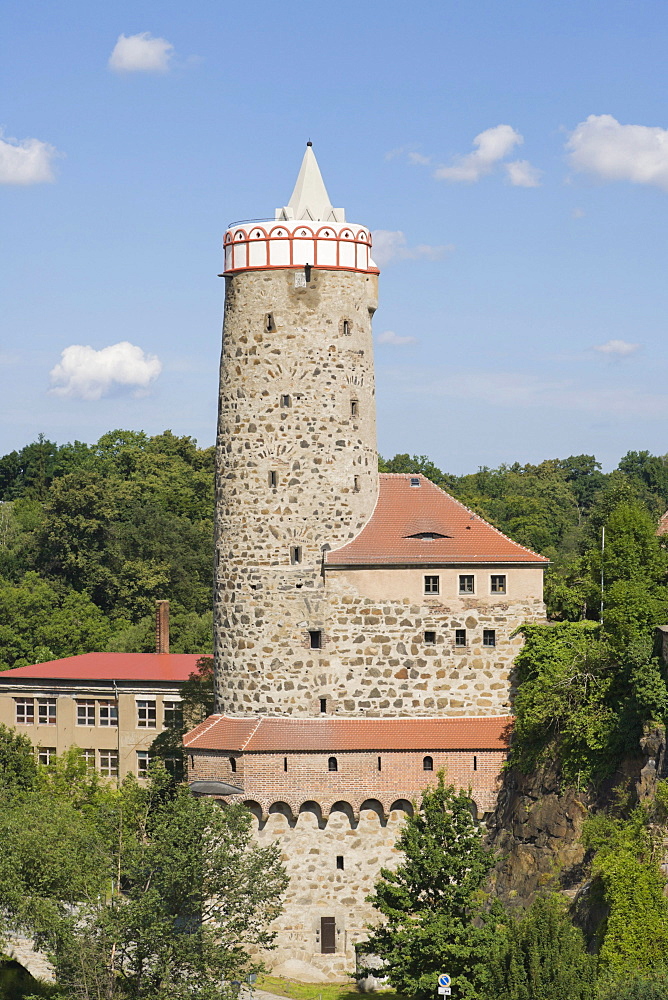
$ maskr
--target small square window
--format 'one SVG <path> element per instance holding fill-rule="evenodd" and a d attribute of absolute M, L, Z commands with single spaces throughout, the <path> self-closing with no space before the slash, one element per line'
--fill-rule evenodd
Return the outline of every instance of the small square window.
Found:
<path fill-rule="evenodd" d="M 310 630 L 309 633 L 309 645 L 311 649 L 322 649 L 322 630 Z"/>
<path fill-rule="evenodd" d="M 424 594 L 439 594 L 440 590 L 440 577 L 437 575 L 428 575 L 424 577 Z"/>
<path fill-rule="evenodd" d="M 459 575 L 459 594 L 475 594 L 475 579 L 473 575 Z"/>
<path fill-rule="evenodd" d="M 156 728 L 156 704 L 155 700 L 137 700 L 137 722 L 138 728 Z"/>
<path fill-rule="evenodd" d="M 99 757 L 100 764 L 99 768 L 101 776 L 110 777 L 118 777 L 118 754 L 116 751 L 100 750 Z"/>
<path fill-rule="evenodd" d="M 496 644 L 496 633 L 494 629 L 483 629 L 483 646 L 490 647 L 494 647 Z"/>
<path fill-rule="evenodd" d="M 301 546 L 292 546 L 290 549 L 290 560 L 292 565 L 300 564 L 302 561 L 302 550 Z"/>
<path fill-rule="evenodd" d="M 77 701 L 77 726 L 95 726 L 95 701 L 91 700 L 84 700 L 82 701 Z"/>
<path fill-rule="evenodd" d="M 424 643 L 427 644 L 432 645 L 436 643 L 436 631 L 424 631 Z"/>
<path fill-rule="evenodd" d="M 344 857 L 340 855 L 336 857 L 336 864 L 337 870 L 344 870 Z"/>
<path fill-rule="evenodd" d="M 291 396 L 283 394 L 280 398 L 280 404 L 282 408 L 289 408 L 291 405 Z"/>
<path fill-rule="evenodd" d="M 108 701 L 99 701 L 99 725 L 103 727 L 118 727 L 118 708 L 116 702 Z"/>
<path fill-rule="evenodd" d="M 490 591 L 494 594 L 506 594 L 506 574 L 502 575 L 491 575 L 490 580 Z"/>
<path fill-rule="evenodd" d="M 137 751 L 137 777 L 143 779 L 148 777 L 150 758 L 149 751 Z"/>
<path fill-rule="evenodd" d="M 16 707 L 16 723 L 24 725 L 34 724 L 34 699 L 30 698 L 20 698 L 15 701 Z"/>
<path fill-rule="evenodd" d="M 56 725 L 56 699 L 38 699 L 38 721 L 40 725 Z"/>
<path fill-rule="evenodd" d="M 465 647 L 467 644 L 467 634 L 466 629 L 455 629 L 455 646 L 460 647 Z"/>
<path fill-rule="evenodd" d="M 56 753 L 55 748 L 40 747 L 38 750 L 38 763 L 44 765 L 50 765 L 54 760 Z"/>
<path fill-rule="evenodd" d="M 419 478 L 415 477 L 412 477 L 410 481 L 410 486 L 413 487 L 420 487 L 420 482 Z"/>

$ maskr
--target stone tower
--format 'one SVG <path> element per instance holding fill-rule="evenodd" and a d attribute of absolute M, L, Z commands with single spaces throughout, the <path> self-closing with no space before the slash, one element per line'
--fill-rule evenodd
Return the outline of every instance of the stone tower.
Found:
<path fill-rule="evenodd" d="M 354 538 L 373 512 L 378 490 L 371 320 L 376 307 L 378 270 L 372 260 L 369 229 L 346 222 L 343 209 L 333 209 L 309 142 L 292 197 L 272 221 L 231 225 L 224 238 L 226 284 L 217 445 L 215 617 L 217 709 L 228 714 L 272 713 L 310 714 L 321 711 L 333 682 L 331 663 L 322 669 L 328 641 L 323 603 L 325 552 Z"/>

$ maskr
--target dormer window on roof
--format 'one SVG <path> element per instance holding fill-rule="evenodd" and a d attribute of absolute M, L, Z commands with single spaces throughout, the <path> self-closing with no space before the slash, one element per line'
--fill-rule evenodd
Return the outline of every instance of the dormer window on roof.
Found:
<path fill-rule="evenodd" d="M 411 487 L 420 487 L 420 482 L 419 478 L 415 477 L 411 477 L 410 483 Z"/>
<path fill-rule="evenodd" d="M 404 536 L 403 537 L 421 540 L 426 540 L 430 541 L 440 539 L 453 537 L 434 531 L 424 531 Z"/>

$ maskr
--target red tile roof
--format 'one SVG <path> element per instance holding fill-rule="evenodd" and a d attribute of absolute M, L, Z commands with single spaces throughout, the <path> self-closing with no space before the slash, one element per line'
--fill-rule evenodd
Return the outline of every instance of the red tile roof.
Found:
<path fill-rule="evenodd" d="M 509 728 L 512 722 L 512 716 L 452 718 L 356 718 L 240 717 L 232 718 L 221 715 L 212 715 L 183 738 L 187 749 L 241 751 L 250 753 L 299 751 L 434 750 L 501 750 L 507 747 Z"/>
<path fill-rule="evenodd" d="M 21 679 L 75 680 L 159 681 L 179 683 L 185 681 L 196 668 L 200 655 L 196 654 L 114 653 L 104 653 L 94 652 L 12 669 L 0 673 L 0 681 L 15 682 Z"/>
<path fill-rule="evenodd" d="M 421 475 L 381 474 L 379 496 L 373 515 L 355 539 L 342 547 L 326 553 L 326 566 L 401 564 L 406 565 L 444 564 L 509 563 L 547 565 L 550 560 L 515 542 Z M 442 536 L 430 540 L 412 537 L 421 533 L 435 533 Z M 419 480 L 419 486 L 411 486 L 411 480 Z"/>

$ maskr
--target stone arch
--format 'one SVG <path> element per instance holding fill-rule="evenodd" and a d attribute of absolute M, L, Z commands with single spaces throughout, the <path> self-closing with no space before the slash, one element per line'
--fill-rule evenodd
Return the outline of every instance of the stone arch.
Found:
<path fill-rule="evenodd" d="M 243 801 L 243 805 L 251 812 L 258 822 L 258 827 L 262 828 L 267 818 L 261 805 L 257 801 L 248 799 Z"/>
<path fill-rule="evenodd" d="M 290 805 L 283 801 L 278 801 L 270 804 L 268 811 L 268 817 L 272 815 L 280 815 L 286 818 L 288 824 L 292 829 L 296 822 L 296 818 Z"/>
<path fill-rule="evenodd" d="M 320 804 L 313 800 L 307 800 L 299 807 L 297 819 L 304 814 L 314 816 L 316 820 L 319 829 L 324 829 L 326 825 L 326 821 L 323 817 L 322 810 Z"/>
<path fill-rule="evenodd" d="M 332 817 L 332 813 L 342 813 L 346 815 L 349 821 L 351 829 L 355 829 L 359 821 L 359 813 L 355 813 L 353 807 L 346 801 L 340 800 L 333 803 L 329 809 L 328 818 Z"/>
<path fill-rule="evenodd" d="M 382 803 L 379 800 L 370 798 L 365 800 L 361 803 L 359 811 L 361 815 L 362 810 L 374 812 L 378 818 L 381 826 L 385 826 L 387 822 L 387 817 Z"/>
<path fill-rule="evenodd" d="M 398 811 L 403 811 L 408 816 L 413 816 L 414 812 L 413 804 L 407 799 L 400 798 L 394 801 L 389 808 L 389 812 Z"/>

